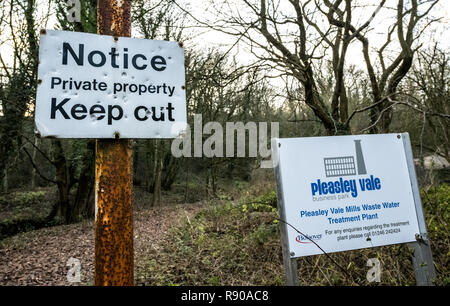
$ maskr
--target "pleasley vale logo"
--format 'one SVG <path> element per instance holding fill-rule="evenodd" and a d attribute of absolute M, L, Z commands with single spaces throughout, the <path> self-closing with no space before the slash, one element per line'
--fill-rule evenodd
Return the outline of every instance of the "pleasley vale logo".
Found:
<path fill-rule="evenodd" d="M 310 183 L 311 187 L 311 193 L 314 201 L 320 201 L 324 199 L 319 196 L 328 196 L 325 200 L 343 199 L 348 198 L 350 194 L 355 199 L 358 195 L 358 188 L 362 192 L 382 189 L 381 188 L 381 179 L 370 174 L 370 176 L 367 172 L 365 161 L 361 145 L 361 140 L 354 140 L 355 152 L 355 156 L 346 155 L 348 156 L 327 157 L 323 159 L 324 165 L 325 175 L 327 179 L 319 178 L 315 181 Z M 365 175 L 369 176 L 356 179 L 344 179 L 348 176 L 357 176 Z"/>
<path fill-rule="evenodd" d="M 312 241 L 310 240 L 316 241 L 320 240 L 322 238 L 322 234 L 304 235 L 299 234 L 295 239 L 298 243 L 305 244 L 312 243 Z"/>

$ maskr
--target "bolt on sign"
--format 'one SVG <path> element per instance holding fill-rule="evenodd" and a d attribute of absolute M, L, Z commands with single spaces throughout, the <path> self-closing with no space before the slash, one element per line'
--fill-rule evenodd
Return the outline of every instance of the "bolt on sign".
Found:
<path fill-rule="evenodd" d="M 40 38 L 38 80 L 35 117 L 37 131 L 42 137 L 77 138 L 175 138 L 186 128 L 185 70 L 184 65 L 184 49 L 178 42 L 160 41 L 63 31 L 43 30 Z"/>
<path fill-rule="evenodd" d="M 417 242 L 418 237 L 426 237 L 426 229 L 413 164 L 409 135 L 404 134 L 361 135 L 299 138 L 273 139 L 272 147 L 277 181 L 277 193 L 281 218 L 286 222 L 282 231 L 284 254 L 291 259 L 304 256 L 336 252 L 403 243 Z"/>

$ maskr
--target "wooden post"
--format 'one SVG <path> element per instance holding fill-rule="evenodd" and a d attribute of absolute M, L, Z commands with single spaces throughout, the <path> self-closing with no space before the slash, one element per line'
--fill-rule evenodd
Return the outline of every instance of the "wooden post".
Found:
<path fill-rule="evenodd" d="M 95 182 L 96 215 L 95 222 L 95 286 L 134 286 L 133 221 L 133 178 L 132 141 L 128 139 L 119 139 L 120 135 L 116 132 L 115 139 L 97 139 L 96 144 L 96 158 L 95 165 L 96 169 Z M 131 37 L 131 0 L 98 0 L 97 17 L 98 34 L 110 35 L 114 36 L 114 41 L 118 41 L 119 37 Z"/>
<path fill-rule="evenodd" d="M 414 251 L 413 258 L 413 262 L 416 279 L 416 284 L 419 286 L 429 286 L 434 285 L 434 281 L 436 277 L 436 274 L 431 251 L 430 242 L 428 239 L 426 225 L 417 181 L 409 135 L 408 133 L 402 133 L 401 135 L 404 147 L 413 194 L 420 233 L 417 233 L 416 237 L 417 241 L 410 244 Z"/>

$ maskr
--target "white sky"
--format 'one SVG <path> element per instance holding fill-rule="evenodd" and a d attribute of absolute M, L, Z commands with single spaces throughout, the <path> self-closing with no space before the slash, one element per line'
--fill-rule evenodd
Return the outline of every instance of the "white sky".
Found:
<path fill-rule="evenodd" d="M 427 30 L 427 33 L 434 33 L 431 37 L 440 42 L 443 48 L 450 48 L 450 41 L 449 37 L 450 29 L 450 0 L 441 0 L 432 11 L 433 15 L 442 17 L 441 21 L 432 24 Z M 371 23 L 370 28 L 369 40 L 372 47 L 377 47 L 384 43 L 386 39 L 387 27 L 393 23 L 392 13 L 387 10 L 382 10 Z M 216 31 L 208 31 L 197 37 L 194 44 L 207 47 L 215 46 L 226 50 L 235 43 L 236 38 Z M 202 20 L 214 20 L 216 17 L 209 9 L 199 3 L 207 3 L 211 0 L 204 0 L 200 1 L 196 0 L 176 0 L 181 6 L 191 8 L 190 13 L 198 19 Z M 353 15 L 353 20 L 358 21 L 359 25 L 365 22 L 375 9 L 379 1 L 369 0 L 355 0 L 356 4 L 373 4 L 369 7 L 355 11 Z M 350 47 L 346 60 L 347 64 L 353 64 L 362 68 L 364 67 L 363 58 L 361 50 L 361 44 L 356 41 Z M 280 9 L 286 9 L 292 13 L 292 7 L 287 0 L 275 0 L 280 2 Z M 251 60 L 252 56 L 248 52 L 244 52 L 245 48 L 240 47 L 239 50 L 239 55 L 244 58 Z M 235 6 L 240 8 L 244 5 L 238 0 L 228 0 L 229 6 Z M 396 0 L 388 0 L 384 7 L 396 7 Z M 430 42 L 429 37 L 423 36 L 424 47 Z M 243 9 L 236 9 L 240 14 L 244 14 Z M 206 30 L 201 29 L 202 33 Z"/>
<path fill-rule="evenodd" d="M 231 36 L 215 31 L 200 27 L 188 30 L 197 35 L 193 40 L 185 42 L 186 47 L 194 46 L 207 49 L 214 47 L 226 51 L 235 43 L 236 37 Z M 217 17 L 209 3 L 213 1 L 222 5 L 233 8 L 241 14 L 245 14 L 245 10 L 242 8 L 243 2 L 238 0 L 230 0 L 226 2 L 212 0 L 177 0 L 180 6 L 188 9 L 190 13 L 198 19 L 204 21 L 209 20 L 213 20 Z M 443 48 L 450 48 L 449 32 L 450 22 L 450 0 L 443 0 L 433 9 L 432 14 L 438 16 L 442 16 L 442 20 L 438 23 L 434 23 L 427 31 L 432 34 L 431 37 L 435 40 L 440 41 Z M 380 46 L 384 41 L 386 36 L 387 26 L 391 24 L 389 20 L 389 16 L 393 11 L 386 10 L 380 12 L 372 22 L 369 38 L 372 47 Z M 347 65 L 352 64 L 364 69 L 365 68 L 361 51 L 361 46 L 359 42 L 354 42 L 349 49 L 346 61 Z M 374 10 L 378 1 L 364 0 L 354 0 L 358 4 L 372 4 L 372 6 L 359 12 L 355 11 L 353 20 L 363 23 Z M 6 31 L 0 32 L 0 51 L 3 58 L 6 61 L 11 58 L 11 49 L 8 39 L 10 34 L 7 28 Z M 239 43 L 229 54 L 238 54 L 239 60 L 243 63 L 247 63 L 252 61 L 253 57 L 248 51 L 245 44 Z M 288 9 L 292 13 L 291 7 L 287 0 L 280 0 L 280 10 Z M 48 0 L 38 0 L 39 6 L 41 13 L 47 9 L 48 5 Z M 56 23 L 56 18 L 52 17 L 49 21 L 47 28 L 52 29 Z M 386 6 L 394 8 L 396 0 L 388 0 Z M 423 36 L 424 48 L 429 41 L 430 36 Z M 191 25 L 196 24 L 192 20 Z"/>

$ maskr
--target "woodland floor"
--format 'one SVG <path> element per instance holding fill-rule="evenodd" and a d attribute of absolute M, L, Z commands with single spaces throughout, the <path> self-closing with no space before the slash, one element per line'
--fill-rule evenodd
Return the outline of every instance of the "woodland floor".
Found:
<path fill-rule="evenodd" d="M 284 276 L 277 219 L 276 198 L 273 182 L 262 179 L 251 184 L 235 182 L 225 190 L 220 190 L 217 198 L 213 200 L 199 199 L 188 204 L 174 204 L 192 196 L 201 196 L 201 188 L 196 189 L 187 197 L 179 190 L 164 196 L 165 202 L 154 208 L 147 207 L 151 195 L 136 187 L 135 192 L 134 237 L 135 285 L 282 285 Z M 84 221 L 76 224 L 57 226 L 22 233 L 0 240 L 0 285 L 94 285 L 94 221 Z M 378 258 L 383 268 L 381 285 L 403 286 L 416 284 L 411 260 L 413 251 L 405 244 L 330 254 L 334 262 L 324 255 L 300 258 L 298 262 L 300 283 L 304 285 L 377 285 L 366 281 L 367 259 Z M 421 195 L 438 279 L 435 284 L 448 286 L 450 282 L 450 185 L 444 184 L 421 189 Z M 2 205 L 7 208 L 0 215 L 12 219 L 19 211 L 22 218 L 32 216 L 32 210 L 24 212 L 24 207 L 34 208 L 35 213 L 40 210 L 30 204 Z M 81 283 L 68 283 L 67 276 L 71 266 L 67 264 L 70 258 L 77 258 L 81 264 Z M 30 197 L 14 194 L 15 203 L 24 202 Z M 37 203 L 52 200 L 39 196 Z M 343 266 L 338 269 L 336 262 Z"/>
<path fill-rule="evenodd" d="M 67 280 L 67 274 L 71 266 L 67 265 L 70 258 L 75 258 L 81 261 L 81 285 L 92 285 L 94 281 L 94 221 L 85 221 L 80 223 L 47 228 L 19 234 L 0 241 L 0 285 L 72 285 Z M 191 204 L 181 204 L 144 209 L 135 212 L 134 219 L 134 225 L 135 275 L 146 263 L 148 251 L 158 249 L 158 244 L 170 227 L 179 225 L 182 220 L 192 216 L 203 208 L 205 203 L 199 202 Z"/>

